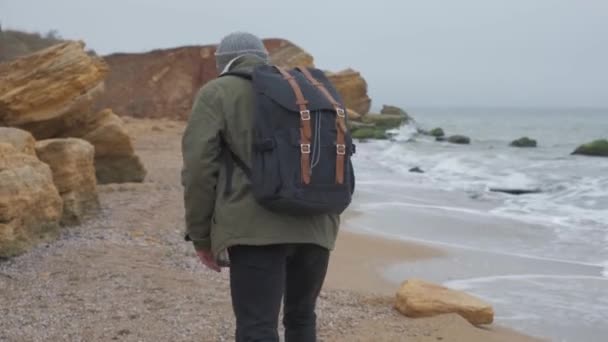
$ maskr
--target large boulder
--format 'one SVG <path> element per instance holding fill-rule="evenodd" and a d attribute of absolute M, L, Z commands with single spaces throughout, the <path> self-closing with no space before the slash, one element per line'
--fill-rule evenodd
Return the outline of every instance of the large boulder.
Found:
<path fill-rule="evenodd" d="M 12 145 L 18 152 L 27 154 L 31 155 L 35 155 L 35 140 L 33 136 L 28 132 L 20 129 L 7 127 L 0 127 L 0 143 L 7 143 Z"/>
<path fill-rule="evenodd" d="M 600 139 L 580 146 L 571 154 L 576 155 L 597 156 L 604 157 L 608 157 L 608 140 L 604 139 Z"/>
<path fill-rule="evenodd" d="M 83 116 L 78 125 L 74 125 L 71 129 L 65 132 L 62 136 L 69 137 L 77 137 L 85 140 L 91 143 L 95 148 L 95 164 L 98 184 L 134 182 L 142 182 L 146 175 L 146 171 L 140 159 L 135 153 L 132 141 L 122 119 L 109 109 L 106 109 L 101 111 L 87 116 Z"/>
<path fill-rule="evenodd" d="M 40 241 L 48 239 L 56 234 L 62 214 L 62 200 L 53 182 L 53 177 L 50 167 L 33 156 L 28 154 L 18 152 L 12 145 L 5 143 L 0 143 L 0 257 L 12 256 L 23 252 Z"/>
<path fill-rule="evenodd" d="M 369 112 L 371 105 L 371 100 L 368 94 L 367 83 L 360 73 L 352 69 L 347 69 L 342 71 L 334 73 L 330 72 L 325 73 L 329 79 L 339 92 L 346 107 L 351 109 L 363 115 L 367 114 Z"/>
<path fill-rule="evenodd" d="M 94 147 L 89 142 L 75 138 L 51 139 L 36 142 L 36 153 L 41 161 L 49 165 L 53 174 L 53 181 L 63 200 L 64 205 L 61 223 L 65 225 L 81 223 L 84 217 L 98 209 L 99 205 L 97 193 L 97 187 L 94 162 Z"/>
<path fill-rule="evenodd" d="M 537 147 L 537 141 L 533 139 L 531 139 L 527 137 L 522 137 L 511 142 L 509 146 L 515 147 L 526 148 L 530 148 Z"/>
<path fill-rule="evenodd" d="M 70 117 L 87 111 L 93 99 L 94 95 L 103 89 L 103 81 L 108 69 L 106 64 L 100 59 L 89 55 L 85 52 L 83 42 L 66 42 L 48 48 L 8 63 L 0 64 L 0 126 L 8 126 L 21 128 L 31 132 L 38 140 L 57 136 L 63 129 L 65 120 Z"/>
<path fill-rule="evenodd" d="M 401 287 L 397 292 L 395 306 L 397 310 L 406 316 L 414 318 L 423 317 L 429 317 L 443 314 L 454 313 L 458 314 L 470 322 L 475 325 L 489 324 L 493 322 L 494 312 L 491 305 L 475 297 L 463 292 L 449 289 L 445 287 L 431 283 L 416 279 L 412 279 L 403 283 Z"/>
<path fill-rule="evenodd" d="M 95 112 L 91 110 L 94 98 L 103 90 L 104 81 L 108 68 L 104 61 L 85 52 L 83 42 L 65 42 L 5 64 L 0 64 L 0 124 L 24 129 L 32 133 L 36 139 L 77 137 L 90 141 L 96 148 L 96 159 L 100 165 L 100 182 L 105 183 L 108 178 L 113 182 L 138 182 L 143 180 L 145 173 L 143 166 L 134 153 L 131 141 L 120 119 L 110 111 Z M 119 169 L 112 171 L 107 164 Z M 107 173 L 112 173 L 112 177 L 106 177 Z M 111 160 L 118 157 L 119 161 Z"/>

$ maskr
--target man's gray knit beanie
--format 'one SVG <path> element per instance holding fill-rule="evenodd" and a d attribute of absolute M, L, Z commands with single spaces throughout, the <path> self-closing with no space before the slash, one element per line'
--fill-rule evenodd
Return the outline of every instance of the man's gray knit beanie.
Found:
<path fill-rule="evenodd" d="M 217 68 L 220 73 L 223 71 L 230 61 L 240 56 L 249 54 L 258 56 L 259 57 L 266 61 L 268 60 L 268 53 L 262 41 L 256 36 L 252 34 L 243 32 L 235 32 L 224 37 L 217 48 L 215 55 Z"/>

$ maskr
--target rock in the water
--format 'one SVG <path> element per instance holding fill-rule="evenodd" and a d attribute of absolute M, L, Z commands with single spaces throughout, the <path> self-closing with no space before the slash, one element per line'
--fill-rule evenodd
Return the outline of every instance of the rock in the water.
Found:
<path fill-rule="evenodd" d="M 87 110 L 92 101 L 93 95 L 103 89 L 103 80 L 107 71 L 107 66 L 101 59 L 89 56 L 84 49 L 84 44 L 80 42 L 65 42 L 4 64 L 0 64 L 0 121 L 0 125 L 22 128 L 30 132 L 38 139 L 42 139 L 57 136 L 64 126 L 63 121 L 67 116 L 76 115 Z"/>
<path fill-rule="evenodd" d="M 420 317 L 429 317 L 443 314 L 456 313 L 475 325 L 489 324 L 493 322 L 494 312 L 491 305 L 475 297 L 463 292 L 449 289 L 445 287 L 420 280 L 414 279 L 403 283 L 397 294 L 395 308 L 406 316 L 415 318 Z"/>
<path fill-rule="evenodd" d="M 351 69 L 347 69 L 342 71 L 334 73 L 330 72 L 326 73 L 328 78 L 335 87 L 341 96 L 345 106 L 353 110 L 362 115 L 368 114 L 371 104 L 371 100 L 368 94 L 368 88 L 367 83 L 360 73 Z"/>
<path fill-rule="evenodd" d="M 440 142 L 446 142 L 447 140 L 448 139 L 444 136 L 439 136 L 435 138 L 435 141 Z"/>
<path fill-rule="evenodd" d="M 379 114 L 369 114 L 362 117 L 361 121 L 364 123 L 374 125 L 375 127 L 385 129 L 385 130 L 390 129 L 397 128 L 401 126 L 407 122 L 407 119 L 403 116 L 399 115 Z"/>
<path fill-rule="evenodd" d="M 543 192 L 539 189 L 520 189 L 500 188 L 490 188 L 491 193 L 492 192 L 498 192 L 505 193 L 513 195 L 517 195 L 532 194 L 540 193 Z"/>
<path fill-rule="evenodd" d="M 429 135 L 437 138 L 438 137 L 444 137 L 445 135 L 444 131 L 442 128 L 438 127 L 429 131 L 428 134 Z"/>
<path fill-rule="evenodd" d="M 53 174 L 53 180 L 63 200 L 63 214 L 61 223 L 67 225 L 81 223 L 85 216 L 97 210 L 99 206 L 94 163 L 94 147 L 87 141 L 75 138 L 53 139 L 37 141 L 36 146 L 36 152 L 40 160 L 49 165 Z"/>
<path fill-rule="evenodd" d="M 604 157 L 608 157 L 608 140 L 604 139 L 599 139 L 587 144 L 581 145 L 571 154 L 576 155 L 597 156 Z"/>
<path fill-rule="evenodd" d="M 419 167 L 414 167 L 410 169 L 409 168 L 409 172 L 414 173 L 424 173 L 424 171 Z"/>
<path fill-rule="evenodd" d="M 20 129 L 7 127 L 0 127 L 0 143 L 7 143 L 12 145 L 18 152 L 27 154 L 31 155 L 35 155 L 35 144 L 36 142 L 33 136 L 28 132 Z"/>
<path fill-rule="evenodd" d="M 518 139 L 511 142 L 509 146 L 515 147 L 528 148 L 537 147 L 537 141 L 533 139 L 531 139 L 527 137 L 523 137 Z"/>
<path fill-rule="evenodd" d="M 50 167 L 31 155 L 18 152 L 13 146 L 6 143 L 0 143 L 0 257 L 12 256 L 23 252 L 37 243 L 52 237 L 56 235 L 62 213 L 62 200 L 53 182 L 53 177 Z"/>
<path fill-rule="evenodd" d="M 470 144 L 470 138 L 466 136 L 460 135 L 454 135 L 447 138 L 447 141 L 454 144 Z"/>
<path fill-rule="evenodd" d="M 367 127 L 363 126 L 355 129 L 351 129 L 351 135 L 353 139 L 365 140 L 370 139 L 384 140 L 389 138 L 389 136 L 384 129 L 373 127 Z"/>

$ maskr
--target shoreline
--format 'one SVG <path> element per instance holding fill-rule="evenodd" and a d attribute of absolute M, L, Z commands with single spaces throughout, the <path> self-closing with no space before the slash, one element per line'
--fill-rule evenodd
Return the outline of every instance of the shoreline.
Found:
<path fill-rule="evenodd" d="M 332 253 L 324 290 L 343 290 L 354 291 L 362 294 L 375 296 L 375 300 L 383 305 L 392 307 L 395 295 L 400 286 L 384 275 L 384 271 L 391 266 L 413 264 L 420 261 L 447 258 L 448 251 L 432 246 L 401 240 L 392 240 L 366 233 L 355 232 L 349 229 L 346 222 L 341 229 L 335 249 Z M 487 326 L 476 327 L 470 324 L 455 314 L 424 318 L 411 319 L 396 313 L 395 319 L 408 320 L 418 324 L 435 326 L 439 334 L 447 341 L 463 341 L 478 342 L 495 341 L 516 342 L 543 341 L 543 339 L 526 335 L 518 331 L 495 323 Z M 372 334 L 374 327 L 362 327 L 362 330 Z M 344 221 L 348 221 L 348 217 L 353 214 L 347 214 Z"/>

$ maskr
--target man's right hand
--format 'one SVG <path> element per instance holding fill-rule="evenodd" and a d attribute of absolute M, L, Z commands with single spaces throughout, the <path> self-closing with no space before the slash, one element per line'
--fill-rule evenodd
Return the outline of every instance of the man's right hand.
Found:
<path fill-rule="evenodd" d="M 197 249 L 196 253 L 200 260 L 203 265 L 212 270 L 217 272 L 221 272 L 221 268 L 219 266 L 216 262 L 211 252 L 212 251 L 198 250 Z"/>

